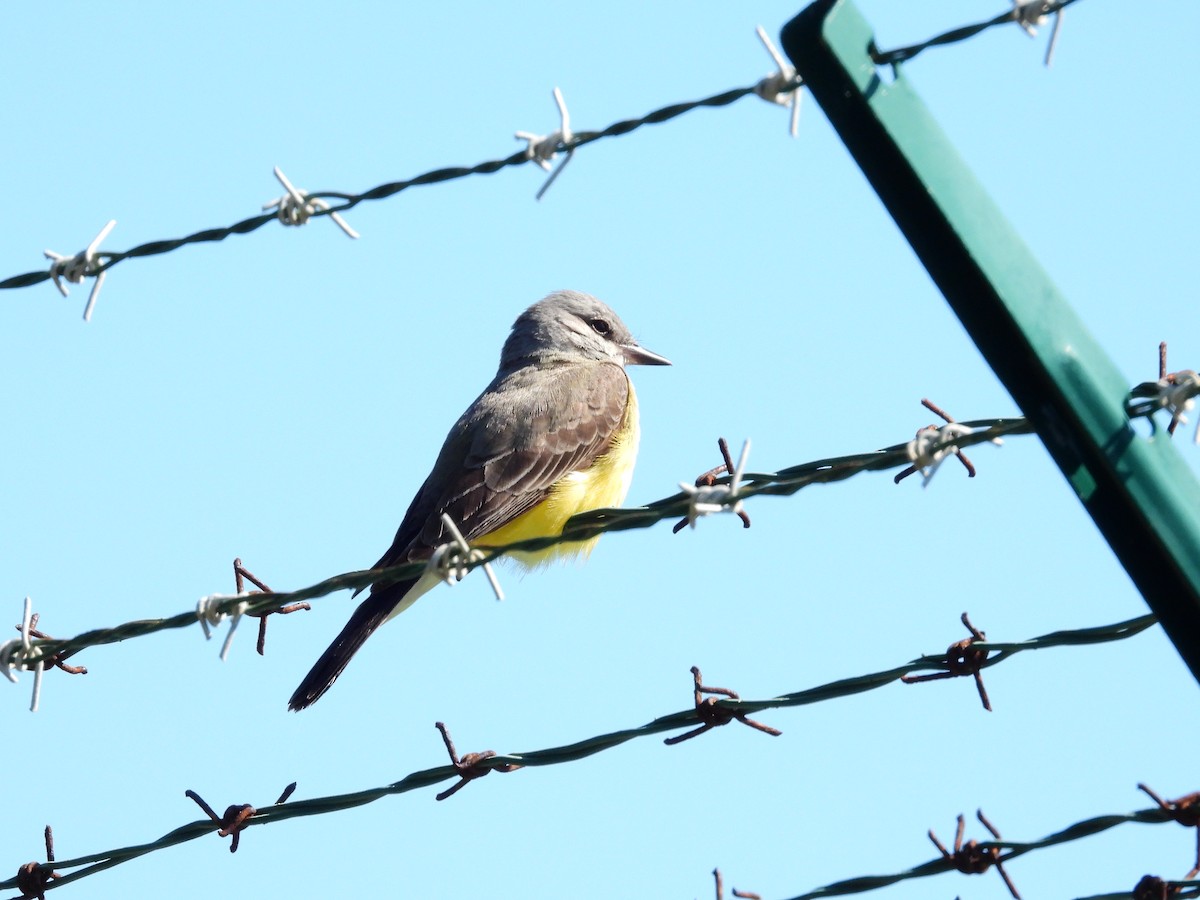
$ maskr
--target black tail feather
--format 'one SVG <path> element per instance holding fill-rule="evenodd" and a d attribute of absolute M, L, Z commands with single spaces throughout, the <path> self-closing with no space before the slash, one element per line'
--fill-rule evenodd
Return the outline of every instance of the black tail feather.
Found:
<path fill-rule="evenodd" d="M 412 580 L 388 585 L 384 588 L 373 591 L 356 609 L 340 633 L 324 652 L 301 682 L 289 700 L 289 710 L 297 711 L 306 708 L 314 703 L 330 688 L 365 641 L 388 617 L 416 582 Z"/>

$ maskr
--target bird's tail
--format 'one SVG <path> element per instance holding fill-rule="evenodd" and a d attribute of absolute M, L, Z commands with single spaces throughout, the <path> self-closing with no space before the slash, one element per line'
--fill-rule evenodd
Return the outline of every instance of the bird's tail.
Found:
<path fill-rule="evenodd" d="M 420 579 L 412 579 L 376 588 L 356 609 L 340 633 L 324 652 L 301 682 L 289 700 L 289 709 L 296 711 L 306 708 L 314 703 L 330 688 L 365 641 L 380 625 L 397 612 L 406 608 L 423 592 L 412 590 Z"/>

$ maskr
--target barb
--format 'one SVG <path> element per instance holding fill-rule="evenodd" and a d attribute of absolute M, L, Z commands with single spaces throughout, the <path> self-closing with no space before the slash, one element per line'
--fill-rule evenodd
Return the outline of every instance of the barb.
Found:
<path fill-rule="evenodd" d="M 246 600 L 247 594 L 231 595 L 214 594 L 203 597 L 198 601 L 195 615 L 202 627 L 206 641 L 212 638 L 210 627 L 217 627 L 226 617 L 233 615 L 233 620 L 219 655 L 220 661 L 225 661 L 238 625 L 243 615 L 248 612 L 249 605 Z"/>
<path fill-rule="evenodd" d="M 723 879 L 719 868 L 715 868 L 712 872 L 715 882 L 715 888 L 716 900 L 724 900 L 723 883 Z M 742 891 L 736 888 L 732 888 L 731 893 L 734 898 L 741 898 L 741 900 L 761 900 L 761 896 L 757 893 L 746 891 Z"/>
<path fill-rule="evenodd" d="M 1165 880 L 1157 876 L 1147 874 L 1142 877 L 1132 891 L 1124 891 L 1092 896 L 1078 900 L 1129 900 L 1132 896 L 1132 900 L 1181 900 L 1200 896 L 1200 882 L 1188 881 L 1178 882 Z"/>
<path fill-rule="evenodd" d="M 917 44 L 881 52 L 873 43 L 869 51 L 874 63 L 881 65 L 895 65 L 911 59 L 929 48 L 957 43 L 971 38 L 991 28 L 1015 22 L 1032 36 L 1036 36 L 1036 30 L 1051 14 L 1057 18 L 1045 59 L 1045 65 L 1050 65 L 1061 27 L 1063 10 L 1076 0 L 1013 0 L 1013 8 L 985 21 L 953 29 Z"/>
<path fill-rule="evenodd" d="M 782 732 L 772 727 L 748 718 L 744 712 L 729 709 L 719 706 L 716 696 L 702 697 L 705 693 L 724 697 L 735 700 L 741 699 L 737 693 L 727 688 L 703 686 L 700 668 L 693 665 L 690 669 L 694 680 L 694 704 L 696 713 L 702 724 L 698 727 L 684 734 L 664 739 L 664 744 L 671 746 L 698 736 L 716 727 L 726 725 L 734 719 L 752 728 L 773 736 L 780 736 Z"/>
<path fill-rule="evenodd" d="M 97 299 L 105 278 L 105 270 L 108 266 L 98 263 L 96 250 L 116 225 L 116 220 L 110 220 L 86 248 L 74 256 L 68 257 L 48 249 L 44 251 L 44 256 L 52 261 L 46 276 L 51 279 L 64 298 L 70 294 L 62 282 L 62 278 L 73 284 L 80 284 L 86 276 L 95 278 L 83 315 L 84 322 L 89 322 Z"/>
<path fill-rule="evenodd" d="M 1030 38 L 1036 38 L 1038 28 L 1044 25 L 1051 14 L 1054 18 L 1054 24 L 1043 63 L 1047 68 L 1051 66 L 1061 31 L 1064 14 L 1061 4 L 1052 9 L 1056 5 L 1043 0 L 1012 0 L 1018 23 Z"/>
<path fill-rule="evenodd" d="M 241 832 L 247 821 L 258 812 L 251 804 L 230 805 L 222 816 L 218 816 L 209 804 L 192 789 L 185 790 L 185 796 L 193 800 L 219 827 L 217 834 L 220 838 L 231 836 L 230 853 L 236 852 L 239 846 Z M 278 806 L 286 802 L 295 790 L 298 783 L 292 781 L 282 792 L 274 805 Z"/>
<path fill-rule="evenodd" d="M 475 563 L 482 566 L 498 602 L 504 600 L 504 594 L 490 564 L 488 555 L 482 550 L 471 548 L 450 516 L 444 512 L 441 517 L 445 529 L 450 533 L 452 540 L 436 548 L 425 565 L 427 569 L 436 572 L 445 583 L 452 586 L 460 582 L 469 572 Z"/>
<path fill-rule="evenodd" d="M 694 528 L 696 518 L 715 512 L 726 510 L 733 512 L 741 519 L 744 528 L 751 528 L 750 517 L 742 507 L 740 500 L 736 501 L 732 507 L 713 501 L 718 497 L 728 500 L 733 498 L 739 488 L 749 447 L 749 440 L 745 442 L 740 462 L 741 470 L 733 464 L 727 441 L 722 436 L 718 440 L 718 447 L 724 462 L 697 477 L 693 487 L 680 483 L 681 488 L 693 499 L 688 514 L 672 527 L 672 533 L 677 533 L 688 525 Z M 710 490 L 702 498 L 701 491 L 718 487 L 717 476 L 728 472 L 731 476 L 728 487 L 722 487 L 720 494 Z"/>
<path fill-rule="evenodd" d="M 453 767 L 460 779 L 455 785 L 437 794 L 435 800 L 442 801 L 453 795 L 463 788 L 469 781 L 487 776 L 493 769 L 482 765 L 487 761 L 497 756 L 496 751 L 492 750 L 469 753 L 459 758 L 451 737 L 443 722 L 435 722 L 435 727 L 441 734 Z M 516 764 L 501 764 L 494 767 L 499 771 L 507 773 L 522 767 Z"/>
<path fill-rule="evenodd" d="M 44 830 L 44 838 L 46 853 L 46 864 L 40 864 L 35 861 L 24 864 L 18 870 L 16 881 L 16 886 L 20 889 L 22 897 L 35 897 L 39 900 L 44 900 L 44 895 L 52 880 L 56 880 L 62 877 L 58 872 L 52 871 L 55 860 L 53 837 L 51 826 L 47 825 Z"/>
<path fill-rule="evenodd" d="M 74 654 L 70 653 L 57 653 L 43 660 L 44 668 L 56 668 L 68 674 L 75 675 L 85 675 L 89 672 L 86 667 L 70 665 L 64 661 Z M 54 640 L 51 636 L 37 629 L 40 614 L 34 612 L 29 619 L 28 626 L 23 622 L 15 626 L 16 630 L 24 635 L 27 631 L 29 638 L 36 638 L 46 640 Z"/>
<path fill-rule="evenodd" d="M 933 674 L 914 676 L 902 676 L 901 681 L 907 684 L 918 683 L 969 675 L 974 677 L 979 695 L 984 709 L 990 712 L 992 708 L 983 682 L 980 670 L 987 660 L 987 651 L 978 649 L 974 644 L 986 642 L 986 634 L 972 625 L 966 612 L 961 615 L 962 624 L 971 632 L 971 637 L 951 644 L 947 650 L 943 663 L 945 671 Z"/>
<path fill-rule="evenodd" d="M 575 149 L 571 144 L 573 138 L 568 110 L 560 89 L 556 86 L 552 92 L 560 117 L 560 129 L 548 135 L 540 135 L 523 131 L 516 131 L 515 138 L 519 140 L 526 140 L 525 159 L 533 162 L 547 172 L 551 172 L 551 163 L 556 157 L 560 149 L 566 149 L 566 154 L 561 164 L 553 171 L 534 197 L 539 202 L 561 172 L 571 160 Z"/>
<path fill-rule="evenodd" d="M 512 766 L 535 767 L 572 762 L 608 750 L 635 739 L 703 724 L 700 711 L 694 707 L 657 718 L 641 726 L 599 735 L 570 744 L 530 752 L 492 755 L 473 761 L 472 769 L 489 770 Z M 241 828 L 359 807 L 388 796 L 424 788 L 452 778 L 462 779 L 460 768 L 452 764 L 413 772 L 390 785 L 344 794 L 259 809 L 242 819 Z M 719 699 L 712 705 L 746 716 L 767 709 L 804 706 L 883 687 L 912 672 L 935 670 L 941 665 L 940 657 L 921 657 L 897 667 L 760 700 Z M 984 665 L 995 665 L 1022 651 L 1108 642 L 1130 638 L 1157 623 L 1151 614 L 1101 627 L 1055 632 L 1020 642 L 979 644 L 980 648 L 994 653 Z M 58 869 L 75 869 L 54 884 L 58 887 L 149 853 L 212 834 L 212 817 L 176 828 L 152 842 L 92 854 L 56 863 Z M 1122 816 L 1105 816 L 1079 823 L 1032 844 L 1005 842 L 1005 862 L 1031 850 L 1084 837 L 1125 822 L 1158 823 L 1172 821 L 1171 812 L 1158 808 Z M 940 873 L 952 868 L 942 859 L 898 875 L 852 879 L 801 896 L 809 899 L 869 889 L 909 878 Z M 0 890 L 17 887 L 16 878 L 0 882 Z M 361 572 L 369 584 L 378 572 Z"/>
<path fill-rule="evenodd" d="M 302 226 L 318 211 L 327 211 L 329 216 L 347 236 L 353 239 L 359 238 L 360 234 L 352 228 L 348 224 L 337 212 L 331 211 L 329 203 L 319 198 L 311 198 L 309 194 L 294 187 L 277 165 L 272 171 L 286 191 L 285 195 L 263 205 L 262 210 L 276 210 L 276 216 L 283 226 Z"/>
<path fill-rule="evenodd" d="M 31 601 L 26 597 L 22 622 L 15 626 L 22 638 L 0 644 L 0 669 L 14 684 L 17 678 L 10 669 L 32 668 L 35 674 L 30 709 L 31 713 L 39 710 L 42 679 L 45 669 L 56 668 L 73 675 L 87 675 L 87 667 L 69 665 L 65 661 L 74 652 L 60 652 L 44 657 L 38 654 L 34 663 L 30 666 L 23 661 L 32 655 L 32 639 L 54 640 L 51 636 L 37 629 L 39 614 L 31 612 Z"/>
<path fill-rule="evenodd" d="M 945 426 L 930 425 L 918 430 L 914 439 L 905 446 L 913 463 L 894 477 L 894 483 L 898 484 L 902 480 L 919 471 L 923 478 L 923 487 L 927 487 L 946 456 L 953 455 L 958 458 L 972 479 L 977 473 L 973 463 L 954 443 L 953 439 L 961 434 L 971 433 L 946 412 L 927 398 L 923 398 L 921 404 L 944 420 Z M 1002 441 L 997 437 L 990 442 L 1001 447 Z"/>
<path fill-rule="evenodd" d="M 33 629 L 36 619 L 32 613 L 31 599 L 27 596 L 24 600 L 22 622 L 17 627 L 22 637 L 0 643 L 0 671 L 11 683 L 16 683 L 18 679 L 13 670 L 33 670 L 34 678 L 30 710 L 35 713 L 39 707 L 42 678 L 46 664 L 52 660 L 62 658 L 62 652 L 47 657 L 33 651 Z"/>
<path fill-rule="evenodd" d="M 745 441 L 736 467 L 732 466 L 727 447 L 722 438 L 719 444 L 726 458 L 725 467 L 732 474 L 728 484 L 700 483 L 705 476 L 701 476 L 693 486 L 680 481 L 679 486 L 689 498 L 689 505 L 684 521 L 694 529 L 697 519 L 711 514 L 728 511 L 738 515 L 742 520 L 745 527 L 749 527 L 748 516 L 744 511 L 742 503 L 741 486 L 750 447 L 749 438 Z"/>
<path fill-rule="evenodd" d="M 265 655 L 265 645 L 268 616 L 275 614 L 286 615 L 300 610 L 311 611 L 311 605 L 307 602 L 300 602 L 259 612 L 247 613 L 252 616 L 259 619 L 259 627 L 256 648 L 258 655 Z M 268 594 L 273 593 L 271 589 L 244 566 L 240 558 L 235 558 L 233 564 L 235 579 L 235 593 L 240 596 L 246 593 L 244 584 L 247 579 L 262 592 Z"/>
<path fill-rule="evenodd" d="M 1172 820 L 1183 826 L 1197 829 L 1197 851 L 1194 865 L 1182 879 L 1188 882 L 1200 873 L 1200 792 L 1192 793 L 1171 801 L 1165 800 L 1143 783 L 1139 783 L 1137 787 L 1155 801 L 1159 808 L 1168 813 Z"/>
<path fill-rule="evenodd" d="M 992 844 L 984 845 L 974 839 L 969 840 L 964 845 L 965 820 L 962 814 L 958 814 L 953 854 L 939 841 L 932 829 L 928 830 L 928 837 L 941 853 L 943 858 L 951 863 L 954 868 L 963 874 L 982 874 L 994 865 L 1014 899 L 1021 900 L 1020 895 L 1003 867 L 1000 846 Z M 981 810 L 977 810 L 977 818 L 998 842 L 1002 839 L 1000 833 L 983 814 Z"/>
<path fill-rule="evenodd" d="M 755 94 L 768 102 L 786 107 L 791 110 L 789 133 L 793 139 L 798 136 L 798 124 L 802 94 L 799 92 L 804 82 L 798 76 L 795 69 L 777 48 L 760 24 L 756 29 L 756 33 L 767 52 L 776 64 L 777 71 L 761 79 L 754 87 Z"/>
<path fill-rule="evenodd" d="M 1166 409 L 1172 415 L 1166 431 L 1172 436 L 1179 424 L 1187 424 L 1186 414 L 1195 407 L 1195 398 L 1200 395 L 1200 377 L 1195 370 L 1185 369 L 1172 373 L 1167 373 L 1167 345 L 1165 341 L 1159 344 L 1159 379 L 1154 382 L 1144 382 L 1134 387 L 1126 404 L 1128 415 L 1151 417 L 1158 409 Z M 1195 444 L 1200 445 L 1200 422 L 1198 422 L 1194 440 Z M 1143 403 L 1134 403 L 1141 399 Z"/>
<path fill-rule="evenodd" d="M 197 607 L 168 618 L 131 621 L 114 627 L 91 630 L 69 639 L 33 640 L 25 658 L 31 665 L 59 653 L 123 641 L 161 631 L 192 626 L 199 622 L 206 628 L 227 616 L 254 615 L 310 600 L 346 589 L 357 589 L 382 579 L 399 580 L 421 576 L 429 563 L 420 561 L 374 570 L 362 570 L 336 575 L 316 584 L 296 591 L 265 594 L 212 595 L 203 599 Z M 535 538 L 495 547 L 456 560 L 455 571 L 465 572 L 490 562 L 513 550 L 538 551 L 563 542 L 580 541 L 605 533 L 651 527 L 661 521 L 690 515 L 694 495 L 686 489 L 641 507 L 593 510 L 572 517 L 558 536 Z M 906 442 L 868 453 L 816 460 L 768 473 L 743 473 L 736 500 L 741 501 L 757 495 L 791 496 L 809 485 L 834 483 L 859 474 L 907 466 L 910 460 Z M 1006 435 L 1032 433 L 1032 426 L 1023 418 L 975 420 L 958 424 L 968 432 L 952 440 L 959 450 Z"/>

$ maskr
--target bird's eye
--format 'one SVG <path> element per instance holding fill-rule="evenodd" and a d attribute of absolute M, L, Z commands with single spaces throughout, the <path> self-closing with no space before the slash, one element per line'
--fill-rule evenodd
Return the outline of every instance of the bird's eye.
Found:
<path fill-rule="evenodd" d="M 601 318 L 593 318 L 588 321 L 589 326 L 598 334 L 602 336 L 607 336 L 611 330 L 610 324 L 605 320 Z"/>

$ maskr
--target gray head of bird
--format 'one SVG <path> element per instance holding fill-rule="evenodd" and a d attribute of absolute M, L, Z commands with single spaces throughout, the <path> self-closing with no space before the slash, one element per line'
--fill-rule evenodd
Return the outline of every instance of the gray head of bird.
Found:
<path fill-rule="evenodd" d="M 501 352 L 501 370 L 510 370 L 533 364 L 543 364 L 563 360 L 590 360 L 615 362 L 619 364 L 670 365 L 669 360 L 638 345 L 629 330 L 612 309 L 596 298 L 582 292 L 562 290 L 550 294 L 525 310 L 516 320 Z"/>

